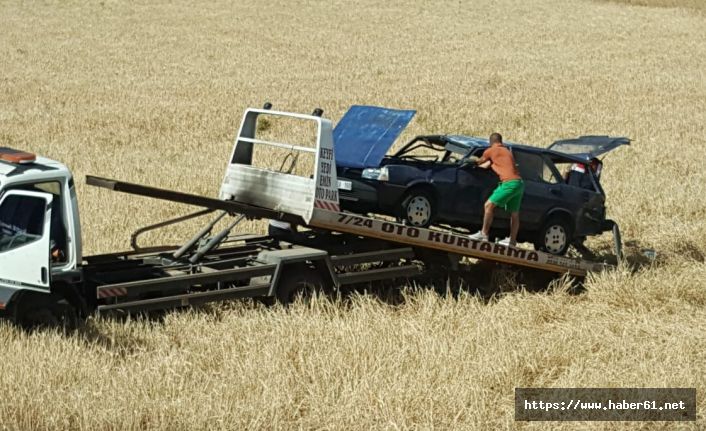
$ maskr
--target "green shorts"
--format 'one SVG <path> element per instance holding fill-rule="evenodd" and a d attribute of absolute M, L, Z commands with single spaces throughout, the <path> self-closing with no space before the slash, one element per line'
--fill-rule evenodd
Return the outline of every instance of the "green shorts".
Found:
<path fill-rule="evenodd" d="M 520 208 L 524 190 L 524 184 L 522 180 L 511 180 L 500 183 L 489 198 L 490 201 L 497 206 L 502 208 L 511 213 L 518 212 Z"/>

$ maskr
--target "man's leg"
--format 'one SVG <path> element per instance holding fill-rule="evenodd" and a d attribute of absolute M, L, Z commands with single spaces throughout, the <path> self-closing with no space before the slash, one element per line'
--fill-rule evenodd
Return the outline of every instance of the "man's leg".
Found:
<path fill-rule="evenodd" d="M 488 236 L 493 220 L 494 216 L 494 212 L 496 205 L 488 199 L 484 206 L 484 215 L 482 231 L 484 235 Z"/>
<path fill-rule="evenodd" d="M 512 182 L 513 187 L 512 195 L 507 204 L 507 210 L 511 213 L 510 220 L 510 244 L 516 244 L 517 236 L 519 231 L 520 221 L 519 212 L 524 191 L 524 182 Z"/>
<path fill-rule="evenodd" d="M 489 234 L 493 220 L 495 207 L 499 204 L 504 206 L 503 199 L 503 189 L 501 183 L 494 191 L 485 203 L 484 206 L 484 213 L 482 230 L 470 236 L 471 239 L 476 240 L 488 241 Z"/>
<path fill-rule="evenodd" d="M 519 230 L 520 221 L 519 212 L 513 212 L 511 213 L 510 222 L 510 234 L 511 242 L 512 244 L 516 243 L 517 237 Z"/>

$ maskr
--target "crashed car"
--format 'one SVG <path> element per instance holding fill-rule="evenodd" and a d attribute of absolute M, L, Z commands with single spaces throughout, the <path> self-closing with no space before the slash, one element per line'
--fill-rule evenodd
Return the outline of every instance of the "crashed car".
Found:
<path fill-rule="evenodd" d="M 488 139 L 458 135 L 427 135 L 417 136 L 392 155 L 385 155 L 401 131 L 411 119 L 414 111 L 382 110 L 372 107 L 353 107 L 335 128 L 334 139 L 340 201 L 343 209 L 359 213 L 372 213 L 392 216 L 412 226 L 447 225 L 477 231 L 482 224 L 484 204 L 498 183 L 498 178 L 491 170 L 464 163 L 469 156 L 480 156 L 489 145 Z M 599 181 L 602 164 L 597 158 L 620 146 L 630 144 L 628 137 L 583 136 L 579 138 L 555 141 L 548 149 L 509 143 L 525 187 L 520 213 L 519 242 L 530 242 L 539 250 L 562 256 L 573 243 L 579 249 L 586 237 L 612 229 L 614 223 L 606 218 L 605 195 Z M 509 227 L 509 214 L 498 207 L 491 230 L 491 238 L 507 234 Z"/>

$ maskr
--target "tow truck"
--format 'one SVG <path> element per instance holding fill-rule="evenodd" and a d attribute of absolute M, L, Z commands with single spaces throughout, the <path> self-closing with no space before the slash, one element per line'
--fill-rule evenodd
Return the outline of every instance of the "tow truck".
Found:
<path fill-rule="evenodd" d="M 610 264 L 469 239 L 467 235 L 434 227 L 421 228 L 374 216 L 349 213 L 340 209 L 331 123 L 318 108 L 312 115 L 272 110 L 268 104 L 263 109 L 251 108 L 245 110 L 217 198 L 87 175 L 86 184 L 114 191 L 200 207 L 200 211 L 146 226 L 132 234 L 130 250 L 84 257 L 76 190 L 72 172 L 60 162 L 15 149 L 0 148 L 0 314 L 25 327 L 41 325 L 73 326 L 92 314 L 129 313 L 172 309 L 239 298 L 260 298 L 287 303 L 303 291 L 343 289 L 381 281 L 399 282 L 422 276 L 432 270 L 457 270 L 474 259 L 583 277 L 589 272 L 610 269 Z M 264 118 L 281 118 L 313 125 L 315 146 L 308 146 L 261 138 L 259 123 Z M 139 246 L 140 234 L 197 217 L 209 217 L 202 228 L 179 246 Z M 306 227 L 291 243 L 269 236 L 238 232 L 238 225 L 245 219 L 270 219 Z M 390 132 L 385 109 L 362 106 L 360 118 L 368 135 Z M 287 151 L 292 165 L 287 171 L 260 166 L 254 154 L 274 148 Z M 309 162 L 292 169 L 301 154 L 308 155 Z"/>

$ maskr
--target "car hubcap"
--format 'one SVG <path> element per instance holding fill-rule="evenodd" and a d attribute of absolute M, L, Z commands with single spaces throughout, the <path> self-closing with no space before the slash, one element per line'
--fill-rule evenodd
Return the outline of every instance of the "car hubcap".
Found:
<path fill-rule="evenodd" d="M 424 226 L 429 222 L 431 214 L 431 204 L 427 198 L 420 196 L 415 196 L 410 201 L 407 207 L 407 219 L 412 225 L 419 226 Z"/>
<path fill-rule="evenodd" d="M 566 231 L 562 226 L 558 225 L 551 225 L 547 230 L 545 236 L 545 246 L 546 250 L 552 253 L 556 254 L 561 252 L 565 245 L 567 240 Z"/>

